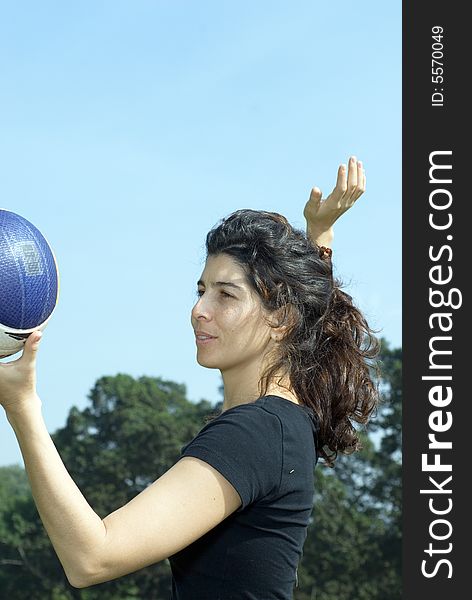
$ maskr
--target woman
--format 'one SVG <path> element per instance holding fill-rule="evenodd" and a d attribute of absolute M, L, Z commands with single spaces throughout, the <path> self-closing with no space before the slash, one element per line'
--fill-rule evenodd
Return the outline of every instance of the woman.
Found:
<path fill-rule="evenodd" d="M 318 188 L 313 189 L 304 211 L 307 222 L 307 235 L 293 229 L 281 215 L 251 210 L 236 211 L 207 234 L 207 261 L 198 283 L 198 299 L 191 318 L 196 337 L 197 359 L 202 366 L 220 369 L 225 386 L 222 413 L 207 424 L 183 450 L 177 463 L 138 496 L 103 520 L 94 512 L 68 474 L 52 442 L 41 415 L 41 402 L 36 392 L 35 359 L 41 335 L 32 333 L 19 360 L 0 365 L 0 401 L 17 436 L 39 514 L 72 586 L 85 587 L 116 578 L 169 557 L 172 570 L 172 599 L 291 599 L 313 500 L 313 470 L 319 455 L 332 464 L 338 452 L 353 452 L 359 445 L 351 420 L 365 423 L 378 401 L 367 361 L 375 355 L 375 339 L 363 317 L 333 280 L 330 252 L 333 224 L 365 190 L 365 175 L 361 163 L 352 157 L 347 169 L 341 164 L 335 189 L 323 202 Z"/>

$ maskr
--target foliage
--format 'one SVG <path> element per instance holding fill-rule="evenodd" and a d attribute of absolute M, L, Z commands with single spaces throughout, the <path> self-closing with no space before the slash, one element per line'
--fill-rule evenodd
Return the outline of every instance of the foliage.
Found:
<path fill-rule="evenodd" d="M 401 490 L 401 350 L 390 350 L 384 341 L 382 349 L 382 405 L 368 432 L 363 432 L 364 450 L 353 455 L 338 457 L 335 469 L 317 466 L 314 510 L 298 571 L 299 583 L 293 600 L 395 600 L 400 598 Z M 90 392 L 88 406 L 82 410 L 71 408 L 66 424 L 52 436 L 69 471 L 89 502 L 101 517 L 127 502 L 176 462 L 181 448 L 202 428 L 206 417 L 221 408 L 204 400 L 194 404 L 186 398 L 185 386 L 158 378 L 142 377 L 138 379 L 121 374 L 112 377 L 101 377 Z M 24 471 L 19 467 L 0 467 L 0 598 L 11 600 L 66 600 L 74 598 L 85 600 L 125 600 L 129 599 L 166 600 L 170 594 L 170 570 L 168 560 L 110 582 L 82 590 L 72 588 L 66 580 L 61 566 L 44 531 L 31 496 Z"/>
<path fill-rule="evenodd" d="M 41 600 L 47 598 L 54 598 L 58 600 L 66 596 L 56 595 L 64 586 L 65 580 L 64 575 L 42 526 L 30 493 L 24 470 L 17 466 L 0 468 L 0 598 L 27 598 L 33 600 Z"/>

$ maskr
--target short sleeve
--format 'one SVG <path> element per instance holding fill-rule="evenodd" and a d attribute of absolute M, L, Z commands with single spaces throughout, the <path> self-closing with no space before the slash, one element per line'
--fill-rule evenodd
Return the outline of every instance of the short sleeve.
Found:
<path fill-rule="evenodd" d="M 238 511 L 255 502 L 276 492 L 280 487 L 282 472 L 283 453 L 282 427 L 279 417 L 254 404 L 243 404 L 227 410 L 204 427 L 191 442 L 182 448 L 181 457 L 190 456 L 203 460 L 221 473 L 233 486 L 241 498 L 242 504 Z"/>

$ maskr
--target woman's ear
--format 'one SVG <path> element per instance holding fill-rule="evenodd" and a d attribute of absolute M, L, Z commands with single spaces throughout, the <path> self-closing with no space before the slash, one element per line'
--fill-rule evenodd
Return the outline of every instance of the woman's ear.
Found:
<path fill-rule="evenodd" d="M 269 323 L 271 327 L 270 337 L 276 342 L 280 342 L 295 323 L 295 310 L 292 304 L 281 307 L 270 315 Z"/>

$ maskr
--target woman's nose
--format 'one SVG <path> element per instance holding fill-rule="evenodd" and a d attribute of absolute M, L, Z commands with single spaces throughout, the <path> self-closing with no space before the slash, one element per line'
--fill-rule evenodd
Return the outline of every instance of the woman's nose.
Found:
<path fill-rule="evenodd" d="M 192 310 L 192 318 L 196 320 L 211 320 L 211 312 L 209 303 L 206 299 L 205 300 L 203 294 L 199 299 L 194 306 Z"/>

